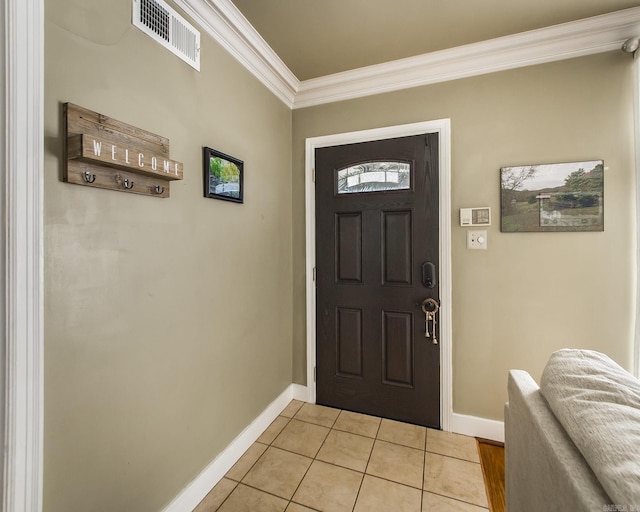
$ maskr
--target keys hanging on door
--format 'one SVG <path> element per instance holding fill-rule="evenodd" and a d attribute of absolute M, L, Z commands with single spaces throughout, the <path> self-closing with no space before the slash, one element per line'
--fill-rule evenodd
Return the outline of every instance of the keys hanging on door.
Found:
<path fill-rule="evenodd" d="M 439 305 L 437 300 L 430 298 L 426 298 L 422 303 L 421 309 L 425 314 L 425 338 L 431 338 L 434 345 L 437 345 L 438 343 L 436 332 L 437 331 L 436 326 L 436 316 L 439 309 Z M 429 329 L 431 323 L 431 333 Z"/>

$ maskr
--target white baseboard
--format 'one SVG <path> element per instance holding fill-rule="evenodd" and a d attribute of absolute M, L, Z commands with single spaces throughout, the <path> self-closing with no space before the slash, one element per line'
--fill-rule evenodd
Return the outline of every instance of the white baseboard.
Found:
<path fill-rule="evenodd" d="M 452 432 L 470 436 L 483 438 L 501 442 L 504 442 L 504 423 L 500 421 L 487 419 L 484 418 L 453 413 L 451 429 Z"/>
<path fill-rule="evenodd" d="M 212 461 L 162 512 L 191 512 L 223 477 L 244 453 L 284 409 L 292 399 L 305 401 L 307 396 L 307 387 L 296 384 L 291 384 L 241 433 Z"/>
<path fill-rule="evenodd" d="M 292 399 L 306 402 L 310 402 L 308 389 L 306 386 L 298 384 L 293 384 L 290 386 L 292 389 Z"/>

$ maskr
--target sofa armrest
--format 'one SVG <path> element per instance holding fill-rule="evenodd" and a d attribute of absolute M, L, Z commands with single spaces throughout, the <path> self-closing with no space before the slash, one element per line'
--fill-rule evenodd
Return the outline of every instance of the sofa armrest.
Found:
<path fill-rule="evenodd" d="M 611 502 L 586 462 L 551 411 L 538 386 L 527 372 L 513 369 L 509 374 L 508 393 L 509 400 L 505 407 L 505 450 L 506 502 L 509 512 L 571 511 L 602 512 Z"/>

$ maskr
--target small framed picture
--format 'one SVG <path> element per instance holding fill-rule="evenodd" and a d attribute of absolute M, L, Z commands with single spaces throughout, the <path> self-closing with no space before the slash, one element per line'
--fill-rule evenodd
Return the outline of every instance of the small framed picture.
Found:
<path fill-rule="evenodd" d="M 220 199 L 239 203 L 243 203 L 243 161 L 230 156 L 215 150 L 208 147 L 203 147 L 203 169 L 204 197 Z"/>

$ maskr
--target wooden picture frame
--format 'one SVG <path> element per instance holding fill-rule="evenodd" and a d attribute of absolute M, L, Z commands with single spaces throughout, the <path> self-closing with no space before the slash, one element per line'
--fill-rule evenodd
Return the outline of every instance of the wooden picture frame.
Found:
<path fill-rule="evenodd" d="M 501 232 L 541 232 L 604 231 L 604 160 L 592 160 L 575 162 L 504 167 L 501 170 Z"/>
<path fill-rule="evenodd" d="M 203 175 L 204 197 L 224 200 L 239 203 L 244 203 L 243 178 L 243 173 L 244 162 L 240 160 L 208 147 L 203 147 Z"/>

